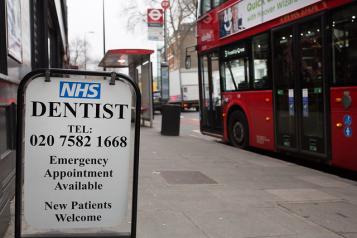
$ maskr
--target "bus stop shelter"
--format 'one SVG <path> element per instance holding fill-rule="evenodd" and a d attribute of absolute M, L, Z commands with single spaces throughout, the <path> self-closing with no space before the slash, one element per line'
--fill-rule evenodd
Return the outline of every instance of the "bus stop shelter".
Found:
<path fill-rule="evenodd" d="M 147 49 L 112 49 L 107 51 L 105 55 L 100 62 L 98 66 L 111 69 L 118 68 L 127 68 L 130 76 L 138 85 L 141 91 L 142 97 L 141 120 L 141 124 L 145 126 L 147 124 L 144 122 L 148 122 L 150 127 L 152 127 L 153 119 L 153 108 L 152 85 L 153 81 L 152 68 L 152 64 L 150 60 L 150 55 L 155 51 Z"/>

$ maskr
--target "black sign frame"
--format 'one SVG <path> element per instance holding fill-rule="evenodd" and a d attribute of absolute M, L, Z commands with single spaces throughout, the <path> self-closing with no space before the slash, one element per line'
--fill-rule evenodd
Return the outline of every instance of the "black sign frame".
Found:
<path fill-rule="evenodd" d="M 130 85 L 135 92 L 136 99 L 135 118 L 134 150 L 133 171 L 132 198 L 131 227 L 131 233 L 102 233 L 98 234 L 74 233 L 76 234 L 65 233 L 63 236 L 50 234 L 28 235 L 24 236 L 27 238 L 62 238 L 66 237 L 81 238 L 92 238 L 96 237 L 115 238 L 136 238 L 137 220 L 138 181 L 139 171 L 139 155 L 140 133 L 141 100 L 141 95 L 140 90 L 136 83 L 128 76 L 124 74 L 113 72 L 85 71 L 61 69 L 49 68 L 51 69 L 38 69 L 27 74 L 19 84 L 17 98 L 18 102 L 17 113 L 17 131 L 16 154 L 15 203 L 15 238 L 22 238 L 22 220 L 21 215 L 22 209 L 23 171 L 23 139 L 24 105 L 26 86 L 32 80 L 39 77 L 45 77 L 47 82 L 50 82 L 53 78 L 49 78 L 52 76 L 57 76 L 55 77 L 66 75 L 93 76 L 104 77 L 110 80 L 110 84 L 115 84 L 115 81 L 121 81 L 123 80 Z"/>

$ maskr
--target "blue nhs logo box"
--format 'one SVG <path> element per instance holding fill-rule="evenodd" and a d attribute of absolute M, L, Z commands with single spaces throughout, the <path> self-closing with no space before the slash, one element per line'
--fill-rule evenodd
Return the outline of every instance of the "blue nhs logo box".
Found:
<path fill-rule="evenodd" d="M 79 82 L 74 82 L 60 81 L 60 86 L 59 93 L 61 98 L 77 98 L 96 99 L 100 99 L 101 93 L 101 84 L 99 83 Z"/>

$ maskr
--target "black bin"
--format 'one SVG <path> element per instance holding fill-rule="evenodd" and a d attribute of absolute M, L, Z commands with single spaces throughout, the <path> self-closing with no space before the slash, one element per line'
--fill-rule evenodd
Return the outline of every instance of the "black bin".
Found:
<path fill-rule="evenodd" d="M 181 107 L 178 105 L 174 105 L 166 104 L 162 106 L 161 115 L 162 113 L 161 133 L 162 135 L 175 136 L 179 136 L 180 126 L 180 117 Z"/>

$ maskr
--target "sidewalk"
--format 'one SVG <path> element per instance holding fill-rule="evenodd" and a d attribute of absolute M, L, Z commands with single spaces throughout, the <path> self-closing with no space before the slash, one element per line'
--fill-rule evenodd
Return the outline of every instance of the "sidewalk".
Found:
<path fill-rule="evenodd" d="M 261 238 L 265 237 L 282 238 L 357 238 L 357 182 L 344 179 L 305 167 L 239 149 L 219 143 L 213 138 L 204 136 L 198 133 L 198 121 L 195 114 L 183 114 L 181 136 L 177 137 L 160 136 L 160 116 L 155 117 L 154 129 L 142 128 L 141 138 L 140 169 L 138 213 L 138 238 Z M 10 230 L 6 238 L 13 237 Z"/>

